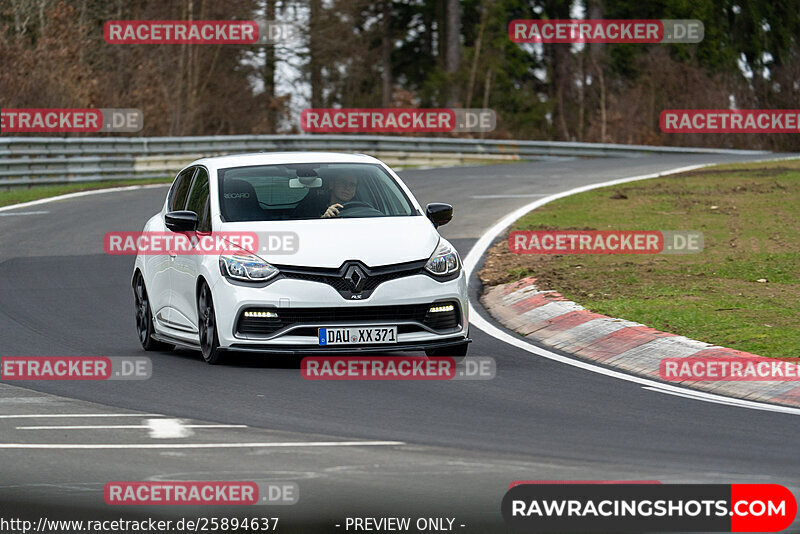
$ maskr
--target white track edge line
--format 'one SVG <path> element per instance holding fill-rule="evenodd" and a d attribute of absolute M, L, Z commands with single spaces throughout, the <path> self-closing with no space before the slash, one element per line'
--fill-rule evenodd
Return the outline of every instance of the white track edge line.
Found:
<path fill-rule="evenodd" d="M 737 405 L 728 400 L 721 401 L 706 399 L 699 399 L 692 394 L 695 390 L 683 390 L 686 392 L 677 392 L 666 390 L 661 388 L 646 386 L 642 386 L 642 389 L 659 393 L 691 399 L 728 405 Z M 747 407 L 745 408 L 760 409 L 763 409 L 759 407 Z"/>
<path fill-rule="evenodd" d="M 52 425 L 45 425 L 43 426 L 17 426 L 16 430 L 96 430 L 119 429 L 145 429 L 152 428 L 148 425 L 68 425 L 64 426 Z M 181 428 L 198 428 L 202 429 L 211 428 L 247 428 L 247 425 L 235 424 L 184 424 Z"/>
<path fill-rule="evenodd" d="M 470 303 L 469 305 L 470 323 L 494 338 L 542 357 L 592 372 L 651 387 L 683 396 L 690 394 L 694 399 L 746 408 L 796 415 L 800 415 L 800 408 L 775 405 L 714 394 L 692 389 L 678 387 L 611 369 L 561 355 L 536 346 L 522 339 L 516 338 L 494 326 Z M 717 163 L 706 163 L 675 168 L 660 172 L 630 177 L 578 187 L 540 199 L 515 210 L 503 218 L 482 235 L 463 260 L 466 275 L 469 280 L 481 258 L 497 237 L 519 218 L 536 208 L 563 197 L 603 187 L 675 174 L 715 165 Z M 757 161 L 777 161 L 797 158 L 792 156 Z"/>
<path fill-rule="evenodd" d="M 232 448 L 244 448 L 253 447 L 257 448 L 274 447 L 342 447 L 375 446 L 389 446 L 406 445 L 406 442 L 395 441 L 320 442 L 265 442 L 243 443 L 187 443 L 151 444 L 60 444 L 38 443 L 0 443 L 0 449 L 86 449 L 90 450 L 99 449 L 191 449 Z"/>
<path fill-rule="evenodd" d="M 110 418 L 121 417 L 166 417 L 160 414 L 146 413 L 107 413 L 109 414 L 101 413 L 75 414 L 64 414 L 55 413 L 51 414 L 8 414 L 0 415 L 0 419 L 12 419 L 35 418 L 91 418 L 106 417 Z"/>

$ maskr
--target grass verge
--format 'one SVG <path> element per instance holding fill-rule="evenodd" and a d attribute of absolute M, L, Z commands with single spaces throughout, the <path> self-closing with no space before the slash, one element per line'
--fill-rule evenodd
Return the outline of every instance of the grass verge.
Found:
<path fill-rule="evenodd" d="M 581 229 L 606 230 L 698 230 L 704 233 L 704 251 L 693 255 L 575 255 L 546 256 L 511 253 L 505 240 L 492 248 L 480 276 L 487 287 L 533 275 L 541 288 L 555 290 L 595 312 L 639 322 L 654 328 L 727 347 L 772 357 L 800 357 L 800 211 L 800 160 L 717 166 L 672 176 L 594 190 L 554 201 L 517 220 L 512 230 Z"/>
<path fill-rule="evenodd" d="M 173 178 L 165 178 L 161 179 L 145 179 L 139 180 L 135 179 L 127 180 L 110 181 L 88 182 L 71 184 L 55 185 L 37 185 L 29 187 L 17 187 L 0 190 L 0 207 L 76 192 L 101 189 L 134 185 L 141 185 L 157 183 L 171 183 Z"/>

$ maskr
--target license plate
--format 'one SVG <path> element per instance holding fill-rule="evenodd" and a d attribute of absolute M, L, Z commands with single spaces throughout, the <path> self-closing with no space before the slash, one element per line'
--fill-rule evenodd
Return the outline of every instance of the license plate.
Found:
<path fill-rule="evenodd" d="M 318 328 L 319 345 L 346 345 L 369 344 L 392 344 L 397 343 L 397 326 L 384 326 L 382 327 L 352 327 Z"/>

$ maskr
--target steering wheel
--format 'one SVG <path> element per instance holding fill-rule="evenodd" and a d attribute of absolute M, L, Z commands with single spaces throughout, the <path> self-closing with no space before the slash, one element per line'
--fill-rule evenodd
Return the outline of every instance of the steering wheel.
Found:
<path fill-rule="evenodd" d="M 380 211 L 376 209 L 371 205 L 369 203 L 361 201 L 349 201 L 343 203 L 340 212 L 340 217 L 358 217 L 383 216 L 384 214 Z"/>
<path fill-rule="evenodd" d="M 346 210 L 356 208 L 367 208 L 374 209 L 369 203 L 361 201 L 349 201 L 342 204 L 342 210 Z"/>

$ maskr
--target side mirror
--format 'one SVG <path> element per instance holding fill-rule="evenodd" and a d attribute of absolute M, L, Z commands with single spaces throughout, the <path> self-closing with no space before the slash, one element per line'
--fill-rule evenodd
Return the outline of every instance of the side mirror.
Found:
<path fill-rule="evenodd" d="M 195 212 L 182 210 L 183 211 L 173 211 L 165 214 L 165 224 L 168 229 L 174 232 L 182 232 L 195 231 L 198 225 L 198 216 Z"/>
<path fill-rule="evenodd" d="M 426 206 L 426 216 L 437 228 L 450 222 L 453 216 L 453 208 L 451 205 L 442 203 L 431 203 Z"/>

